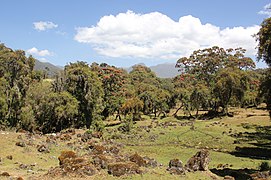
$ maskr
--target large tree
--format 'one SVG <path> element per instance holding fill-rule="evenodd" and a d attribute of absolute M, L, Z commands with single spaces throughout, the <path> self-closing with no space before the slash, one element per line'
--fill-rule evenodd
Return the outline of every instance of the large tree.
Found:
<path fill-rule="evenodd" d="M 103 102 L 103 106 L 102 115 L 105 119 L 116 112 L 118 113 L 117 115 L 120 119 L 120 109 L 125 99 L 124 96 L 124 87 L 126 83 L 127 73 L 125 70 L 111 66 L 105 63 L 103 63 L 99 65 L 95 63 L 94 62 L 91 66 L 92 71 L 94 71 L 98 73 L 98 75 L 102 82 L 103 92 L 104 90 Z"/>
<path fill-rule="evenodd" d="M 185 83 L 181 83 L 185 88 L 189 88 L 188 92 L 180 88 L 182 95 L 182 105 L 190 106 L 191 109 L 195 108 L 198 112 L 199 107 L 208 104 L 213 110 L 217 110 L 219 105 L 220 106 L 224 107 L 225 112 L 227 112 L 227 106 L 233 95 L 237 93 L 237 89 L 240 90 L 240 84 L 244 83 L 243 79 L 240 79 L 236 73 L 240 75 L 242 71 L 252 69 L 255 67 L 255 64 L 251 58 L 245 56 L 245 49 L 241 48 L 231 49 L 225 49 L 215 46 L 214 47 L 201 50 L 194 51 L 189 57 L 183 57 L 178 60 L 176 66 L 178 68 L 180 68 L 181 74 L 180 78 L 176 78 L 180 82 L 187 82 Z M 243 97 L 244 92 L 240 93 L 242 94 L 242 98 L 239 98 L 238 101 L 241 101 Z M 237 85 L 232 89 L 229 85 Z M 205 89 L 209 88 L 209 92 Z M 223 70 L 227 68 L 227 71 Z M 189 100 L 189 103 L 186 101 Z"/>
<path fill-rule="evenodd" d="M 79 102 L 79 113 L 78 120 L 84 124 L 81 125 L 86 125 L 87 128 L 89 128 L 93 121 L 97 121 L 100 120 L 100 115 L 103 108 L 102 107 L 103 92 L 102 83 L 98 76 L 96 72 L 92 71 L 90 67 L 87 63 L 83 62 L 78 62 L 74 63 L 71 63 L 65 67 L 64 72 L 65 80 L 65 84 L 67 91 L 73 95 Z"/>
<path fill-rule="evenodd" d="M 262 59 L 262 60 L 266 62 L 268 66 L 271 66 L 271 17 L 266 19 L 262 22 L 261 27 L 259 31 L 256 35 L 256 40 L 257 40 L 259 44 L 258 45 L 258 60 Z"/>
<path fill-rule="evenodd" d="M 20 120 L 21 108 L 24 107 L 26 94 L 30 84 L 32 81 L 32 74 L 35 62 L 35 60 L 32 56 L 26 57 L 24 51 L 20 50 L 13 51 L 12 49 L 8 48 L 4 45 L 0 43 L 0 76 L 1 86 L 0 94 L 1 92 L 0 99 L 2 96 L 1 105 L 3 107 L 1 114 L 3 117 L 2 121 L 4 120 L 11 126 L 16 126 Z"/>
<path fill-rule="evenodd" d="M 269 110 L 270 117 L 271 119 L 271 93 L 270 89 L 271 83 L 270 79 L 271 75 L 270 71 L 271 63 L 271 18 L 267 18 L 262 22 L 261 27 L 259 31 L 256 35 L 256 40 L 259 42 L 258 47 L 258 60 L 262 59 L 269 67 L 269 71 L 267 71 L 266 77 L 262 82 L 260 89 L 260 95 L 262 95 L 265 99 L 265 101 L 267 105 L 267 109 Z"/>

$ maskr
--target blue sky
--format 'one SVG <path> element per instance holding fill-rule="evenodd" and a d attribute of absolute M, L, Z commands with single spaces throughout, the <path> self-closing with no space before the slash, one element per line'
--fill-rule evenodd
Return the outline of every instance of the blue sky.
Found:
<path fill-rule="evenodd" d="M 0 41 L 10 48 L 23 50 L 40 60 L 63 66 L 71 62 L 82 60 L 89 63 L 96 62 L 105 62 L 113 65 L 125 67 L 142 62 L 148 65 L 153 65 L 166 62 L 173 63 L 180 57 L 189 55 L 193 50 L 218 45 L 225 48 L 242 46 L 247 49 L 247 55 L 255 59 L 255 51 L 256 41 L 250 36 L 257 32 L 260 24 L 265 18 L 270 17 L 271 13 L 267 8 L 271 0 L 230 0 L 226 1 L 210 0 L 203 1 L 195 0 L 103 0 L 96 1 L 90 0 L 48 0 L 44 1 L 30 0 L 6 0 L 1 2 L 0 21 Z M 263 67 L 265 63 L 258 63 L 258 67 Z"/>

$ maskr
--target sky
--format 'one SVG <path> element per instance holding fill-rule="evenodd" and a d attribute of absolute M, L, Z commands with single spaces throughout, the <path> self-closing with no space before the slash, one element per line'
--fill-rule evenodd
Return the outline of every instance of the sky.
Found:
<path fill-rule="evenodd" d="M 263 20 L 271 16 L 271 0 L 229 0 L 225 1 L 219 0 L 104 0 L 27 0 L 3 0 L 1 4 L 0 17 L 0 42 L 13 49 L 20 49 L 25 51 L 27 55 L 32 55 L 41 61 L 49 62 L 55 65 L 64 66 L 71 62 L 81 61 L 102 63 L 103 62 L 120 67 L 127 67 L 139 63 L 143 63 L 149 66 L 164 63 L 174 63 L 181 57 L 188 56 L 195 50 L 216 46 L 227 48 L 233 48 L 242 47 L 247 49 L 246 56 L 256 59 L 257 43 L 252 35 L 257 33 Z M 265 67 L 264 62 L 259 62 L 256 67 Z"/>

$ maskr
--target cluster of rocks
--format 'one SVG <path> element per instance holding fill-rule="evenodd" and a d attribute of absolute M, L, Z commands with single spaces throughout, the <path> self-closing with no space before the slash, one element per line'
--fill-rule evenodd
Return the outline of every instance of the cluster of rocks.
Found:
<path fill-rule="evenodd" d="M 210 161 L 209 154 L 210 154 L 208 150 L 202 150 L 198 152 L 192 157 L 187 161 L 186 165 L 183 165 L 182 161 L 181 161 L 178 159 L 174 159 L 170 160 L 169 165 L 167 169 L 171 174 L 181 175 L 185 175 L 188 170 L 188 172 L 201 171 L 207 171 L 208 169 L 208 165 Z"/>
<path fill-rule="evenodd" d="M 47 176 L 55 177 L 58 176 L 81 177 L 92 176 L 96 174 L 101 170 L 106 170 L 108 173 L 118 177 L 124 175 L 135 174 L 139 174 L 143 173 L 142 168 L 149 167 L 157 167 L 158 163 L 154 159 L 147 157 L 142 157 L 136 153 L 130 156 L 120 154 L 120 148 L 112 142 L 108 142 L 100 143 L 93 141 L 88 142 L 88 153 L 81 156 L 72 151 L 63 151 L 58 158 L 59 162 L 59 166 L 54 168 L 50 169 L 46 175 Z"/>

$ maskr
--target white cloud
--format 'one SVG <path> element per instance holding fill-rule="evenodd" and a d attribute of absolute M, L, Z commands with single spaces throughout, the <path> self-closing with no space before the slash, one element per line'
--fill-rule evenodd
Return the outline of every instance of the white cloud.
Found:
<path fill-rule="evenodd" d="M 255 55 L 256 51 L 256 42 L 252 35 L 257 33 L 259 29 L 259 26 L 227 28 L 223 29 L 211 24 L 202 24 L 200 20 L 190 15 L 181 17 L 177 22 L 167 16 L 158 12 L 154 12 L 146 14 L 137 14 L 131 11 L 127 11 L 126 13 L 121 13 L 115 16 L 111 15 L 102 17 L 96 26 L 88 27 L 81 27 L 76 29 L 77 33 L 74 38 L 77 42 L 91 44 L 93 47 L 99 54 L 111 57 L 130 57 L 149 58 L 170 59 L 174 59 L 189 55 L 195 50 L 217 45 L 226 48 L 230 48 L 242 47 L 247 49 L 247 55 Z"/>
<path fill-rule="evenodd" d="M 271 15 L 271 3 L 270 3 L 266 5 L 265 5 L 263 9 L 264 10 L 259 11 L 258 14 L 266 15 L 270 17 Z"/>
<path fill-rule="evenodd" d="M 46 31 L 44 30 L 56 28 L 58 27 L 58 25 L 53 23 L 54 22 L 45 21 L 47 22 L 43 21 L 38 21 L 40 22 L 35 22 L 33 23 L 34 27 L 34 29 L 41 31 Z"/>
<path fill-rule="evenodd" d="M 51 52 L 45 49 L 46 50 L 38 50 L 36 47 L 32 47 L 34 48 L 29 49 L 26 51 L 27 53 L 32 55 L 35 56 L 41 56 L 42 57 L 46 56 L 50 56 L 53 54 Z"/>

